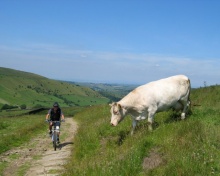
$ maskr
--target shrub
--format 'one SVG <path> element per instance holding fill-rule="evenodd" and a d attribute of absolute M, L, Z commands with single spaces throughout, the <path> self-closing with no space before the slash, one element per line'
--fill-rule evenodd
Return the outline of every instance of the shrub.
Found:
<path fill-rule="evenodd" d="M 1 109 L 3 110 L 10 109 L 17 108 L 17 106 L 7 105 L 9 104 L 4 104 Z"/>

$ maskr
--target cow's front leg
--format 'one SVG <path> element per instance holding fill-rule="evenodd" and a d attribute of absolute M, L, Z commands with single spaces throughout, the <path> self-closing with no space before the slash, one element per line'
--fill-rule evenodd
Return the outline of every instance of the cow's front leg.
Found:
<path fill-rule="evenodd" d="M 151 131 L 153 130 L 153 125 L 152 127 L 153 124 L 153 120 L 154 122 L 153 117 L 154 119 L 154 113 L 149 112 L 148 115 L 148 130 Z"/>
<path fill-rule="evenodd" d="M 135 129 L 137 125 L 137 120 L 133 119 L 132 124 L 131 136 L 132 135 L 133 135 Z"/>

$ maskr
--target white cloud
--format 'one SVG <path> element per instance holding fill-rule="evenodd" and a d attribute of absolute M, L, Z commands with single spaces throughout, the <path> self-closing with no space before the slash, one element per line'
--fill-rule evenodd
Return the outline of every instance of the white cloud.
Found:
<path fill-rule="evenodd" d="M 36 44 L 30 44 L 26 45 L 21 45 L 21 47 L 16 47 L 0 46 L 0 54 L 1 66 L 18 69 L 35 73 L 54 79 L 75 80 L 79 80 L 103 82 L 139 83 L 140 84 L 177 74 L 185 74 L 190 77 L 193 87 L 202 86 L 205 80 L 208 85 L 220 83 L 220 73 L 219 69 L 220 65 L 219 59 L 199 59 L 179 57 L 173 57 L 157 55 L 153 55 L 142 53 L 138 54 L 130 53 L 102 52 L 96 52 L 88 50 L 79 50 L 60 46 Z"/>

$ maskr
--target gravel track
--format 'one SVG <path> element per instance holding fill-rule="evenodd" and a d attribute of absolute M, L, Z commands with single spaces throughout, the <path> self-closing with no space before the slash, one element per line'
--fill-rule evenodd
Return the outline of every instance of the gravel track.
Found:
<path fill-rule="evenodd" d="M 61 175 L 63 168 L 63 166 L 67 160 L 71 153 L 71 149 L 73 146 L 73 138 L 76 133 L 77 129 L 77 123 L 71 118 L 65 118 L 65 123 L 62 123 L 61 128 L 61 134 L 60 138 L 61 142 L 59 147 L 55 152 L 52 146 L 52 141 L 46 131 L 42 137 L 42 134 L 37 136 L 37 137 L 21 147 L 10 150 L 0 156 L 0 162 L 7 162 L 8 164 L 3 173 L 4 176 L 15 176 L 19 175 L 32 176 L 52 176 Z M 44 128 L 48 129 L 47 127 Z"/>

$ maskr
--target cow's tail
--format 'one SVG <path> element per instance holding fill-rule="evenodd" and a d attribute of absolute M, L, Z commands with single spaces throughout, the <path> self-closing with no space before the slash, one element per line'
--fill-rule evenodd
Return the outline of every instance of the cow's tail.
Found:
<path fill-rule="evenodd" d="M 192 113 L 191 108 L 191 103 L 192 105 L 190 97 L 191 89 L 191 85 L 189 77 L 187 82 L 188 84 L 188 96 L 187 105 L 188 113 L 191 114 Z"/>

